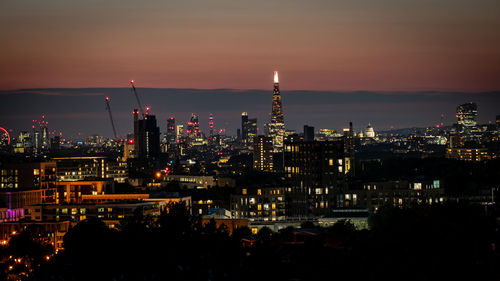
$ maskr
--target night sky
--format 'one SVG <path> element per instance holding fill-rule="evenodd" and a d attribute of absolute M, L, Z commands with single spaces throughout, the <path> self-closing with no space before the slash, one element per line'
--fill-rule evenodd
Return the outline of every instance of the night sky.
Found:
<path fill-rule="evenodd" d="M 459 103 L 478 101 L 481 122 L 493 121 L 500 107 L 500 0 L 429 0 L 417 1 L 395 0 L 364 1 L 306 0 L 210 0 L 135 1 L 127 0 L 89 1 L 55 0 L 37 1 L 33 0 L 13 1 L 0 1 L 0 110 L 0 125 L 16 131 L 30 129 L 31 121 L 46 113 L 50 126 L 68 135 L 76 133 L 112 135 L 102 99 L 108 94 L 111 100 L 121 135 L 132 128 L 129 114 L 135 103 L 132 95 L 127 88 L 129 79 L 137 80 L 145 104 L 151 105 L 164 131 L 166 118 L 172 115 L 184 123 L 192 112 L 199 113 L 202 126 L 206 127 L 209 112 L 214 112 L 217 127 L 225 127 L 234 133 L 239 124 L 241 111 L 248 111 L 250 116 L 258 117 L 260 128 L 271 109 L 272 70 L 280 70 L 285 120 L 288 128 L 298 129 L 305 124 L 328 128 L 342 129 L 351 119 L 360 130 L 370 122 L 378 129 L 432 125 L 438 122 L 440 113 L 444 113 L 446 123 L 452 123 L 455 108 Z M 208 90 L 204 89 L 239 89 L 235 90 Z"/>

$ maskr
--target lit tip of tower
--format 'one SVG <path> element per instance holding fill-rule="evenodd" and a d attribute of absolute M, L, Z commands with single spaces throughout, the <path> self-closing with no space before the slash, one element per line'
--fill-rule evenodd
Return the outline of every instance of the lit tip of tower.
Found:
<path fill-rule="evenodd" d="M 274 71 L 274 83 L 279 83 L 278 71 L 276 71 L 278 70 Z"/>
<path fill-rule="evenodd" d="M 134 84 L 135 82 L 135 80 L 133 79 L 129 81 L 131 82 L 129 83 Z"/>
<path fill-rule="evenodd" d="M 106 97 L 105 100 L 108 101 L 109 101 L 109 97 Z"/>

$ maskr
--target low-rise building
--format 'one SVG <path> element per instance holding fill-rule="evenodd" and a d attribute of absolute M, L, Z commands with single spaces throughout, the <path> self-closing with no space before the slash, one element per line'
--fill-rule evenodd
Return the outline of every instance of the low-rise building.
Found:
<path fill-rule="evenodd" d="M 424 203 L 428 204 L 443 203 L 446 199 L 444 189 L 441 188 L 440 180 L 422 180 L 418 181 L 388 181 L 366 182 L 362 184 L 362 190 L 351 190 L 337 196 L 337 203 L 339 207 L 348 208 L 365 208 L 371 211 L 375 211 L 382 206 L 388 204 L 396 206 L 405 206 L 413 204 L 420 204 Z"/>
<path fill-rule="evenodd" d="M 216 181 L 214 177 L 212 176 L 204 176 L 182 175 L 165 175 L 163 179 L 167 182 L 179 182 L 181 188 L 188 189 L 204 188 L 208 188 L 216 186 Z"/>
<path fill-rule="evenodd" d="M 147 202 L 138 201 L 134 202 L 122 202 L 95 204 L 67 204 L 41 205 L 26 206 L 24 212 L 26 221 L 38 221 L 42 222 L 51 221 L 66 221 L 77 222 L 85 220 L 89 218 L 98 218 L 109 224 L 115 224 L 127 217 L 132 217 L 138 212 L 145 216 L 158 216 L 162 208 L 166 206 L 166 204 L 159 201 Z"/>
<path fill-rule="evenodd" d="M 88 180 L 86 181 L 60 181 L 56 183 L 56 203 L 69 203 L 73 204 L 82 202 L 82 195 L 94 195 L 103 194 L 106 192 L 112 192 L 113 186 L 113 181 L 97 180 Z"/>
<path fill-rule="evenodd" d="M 486 148 L 458 148 L 452 147 L 454 148 L 447 148 L 446 151 L 446 157 L 451 159 L 455 159 L 457 160 L 478 162 L 491 159 L 491 155 L 488 153 L 488 149 Z"/>
<path fill-rule="evenodd" d="M 56 177 L 56 162 L 49 162 L 39 162 L 17 163 L 6 163 L 0 164 L 0 190 L 7 189 L 18 189 L 51 188 L 55 187 Z"/>
<path fill-rule="evenodd" d="M 284 220 L 286 215 L 285 187 L 250 187 L 248 188 L 240 188 L 237 193 L 231 195 L 231 213 L 233 218 L 243 218 L 248 219 L 251 221 L 259 220 L 266 221 L 273 221 Z"/>

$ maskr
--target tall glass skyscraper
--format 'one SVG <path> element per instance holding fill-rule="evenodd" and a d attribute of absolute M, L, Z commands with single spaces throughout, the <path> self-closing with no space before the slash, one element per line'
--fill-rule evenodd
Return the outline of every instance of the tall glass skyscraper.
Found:
<path fill-rule="evenodd" d="M 279 88 L 279 82 L 278 71 L 274 71 L 274 85 L 272 106 L 271 119 L 268 125 L 268 136 L 272 137 L 274 150 L 276 152 L 282 151 L 283 147 L 284 132 L 285 132 L 284 116 L 282 106 L 282 102 L 280 93 Z"/>

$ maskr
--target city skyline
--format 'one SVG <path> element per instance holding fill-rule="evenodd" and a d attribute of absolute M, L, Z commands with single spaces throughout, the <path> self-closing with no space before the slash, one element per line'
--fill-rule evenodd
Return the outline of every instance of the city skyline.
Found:
<path fill-rule="evenodd" d="M 477 93 L 401 92 L 344 92 L 322 91 L 292 91 L 286 89 L 286 82 L 282 82 L 283 107 L 286 113 L 286 128 L 301 132 L 303 125 L 315 126 L 317 130 L 321 128 L 330 128 L 340 131 L 353 121 L 355 130 L 360 131 L 371 123 L 377 131 L 393 128 L 420 127 L 432 126 L 440 122 L 440 114 L 445 114 L 444 118 L 445 124 L 450 125 L 456 122 L 455 112 L 458 105 L 467 102 L 473 101 L 478 103 L 479 123 L 494 122 L 500 100 L 500 92 Z M 17 132 L 29 130 L 33 119 L 39 119 L 43 113 L 47 116 L 50 130 L 62 130 L 66 137 L 81 132 L 85 135 L 99 134 L 109 137 L 113 134 L 105 104 L 105 97 L 109 96 L 118 133 L 122 136 L 133 131 L 132 126 L 132 110 L 137 107 L 133 94 L 129 88 L 108 88 L 106 89 L 39 89 L 11 91 L 0 91 L 0 96 L 5 97 L 0 107 L 2 126 Z M 203 132 L 208 132 L 209 113 L 214 113 L 215 129 L 225 128 L 228 134 L 236 135 L 236 129 L 240 127 L 240 112 L 247 112 L 258 119 L 259 133 L 263 133 L 263 125 L 270 120 L 272 89 L 264 90 L 240 90 L 222 89 L 210 90 L 188 89 L 163 89 L 137 88 L 144 106 L 151 106 L 151 112 L 157 116 L 161 133 L 166 132 L 166 120 L 172 116 L 176 118 L 177 124 L 187 124 L 192 112 L 200 116 L 200 126 Z M 33 101 L 19 107 L 26 100 Z"/>
<path fill-rule="evenodd" d="M 309 281 L 330 279 L 349 280 L 500 280 L 500 78 L 500 0 L 425 0 L 421 1 L 371 0 L 88 0 L 0 1 L 0 134 L 0 280 L 178 280 L 243 281 L 263 279 Z"/>

